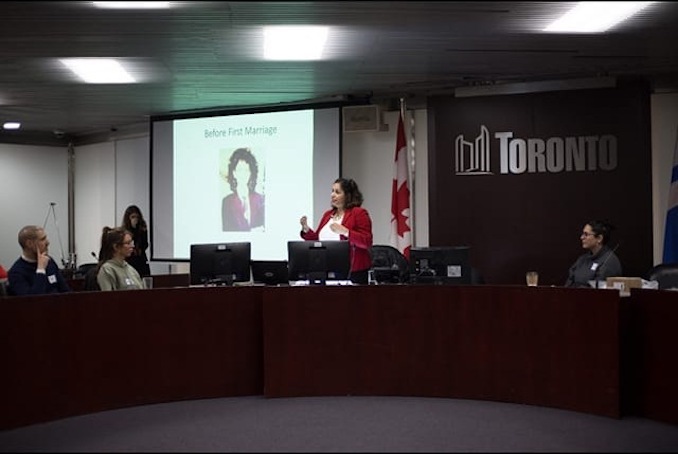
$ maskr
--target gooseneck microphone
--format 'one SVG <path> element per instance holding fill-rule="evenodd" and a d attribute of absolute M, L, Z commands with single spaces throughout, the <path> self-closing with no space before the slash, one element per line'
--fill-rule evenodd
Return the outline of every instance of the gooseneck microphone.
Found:
<path fill-rule="evenodd" d="M 98 262 L 98 256 L 94 253 L 96 252 L 92 251 L 90 253 L 92 257 L 96 259 Z"/>
<path fill-rule="evenodd" d="M 621 243 L 619 241 L 607 254 L 605 258 L 596 268 L 594 272 L 594 276 L 593 276 L 595 283 L 595 288 L 597 289 L 599 288 L 598 279 L 599 270 L 604 266 L 609 259 L 616 251 L 619 247 Z"/>

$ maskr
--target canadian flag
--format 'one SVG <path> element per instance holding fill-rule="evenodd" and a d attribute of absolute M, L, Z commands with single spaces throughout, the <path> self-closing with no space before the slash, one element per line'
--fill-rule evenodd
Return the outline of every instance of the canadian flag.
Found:
<path fill-rule="evenodd" d="M 391 227 L 390 240 L 390 244 L 397 249 L 409 260 L 411 244 L 410 211 L 410 198 L 407 145 L 404 129 L 402 113 L 399 116 L 395 152 L 395 159 L 392 186 Z"/>

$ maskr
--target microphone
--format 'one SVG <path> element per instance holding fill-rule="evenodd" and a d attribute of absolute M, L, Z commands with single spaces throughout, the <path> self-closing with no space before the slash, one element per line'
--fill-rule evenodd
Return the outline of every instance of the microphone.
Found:
<path fill-rule="evenodd" d="M 98 262 L 98 256 L 94 253 L 96 252 L 91 251 L 90 253 L 92 257 L 96 259 Z"/>
<path fill-rule="evenodd" d="M 616 251 L 619 247 L 620 246 L 620 242 L 618 242 L 615 246 L 615 247 L 610 250 L 603 261 L 601 262 L 599 266 L 597 266 L 594 272 L 594 276 L 593 276 L 595 283 L 595 288 L 598 289 L 598 272 L 606 263 L 609 259 Z"/>
<path fill-rule="evenodd" d="M 55 206 L 56 204 L 56 202 L 50 202 L 51 207 L 52 206 Z"/>

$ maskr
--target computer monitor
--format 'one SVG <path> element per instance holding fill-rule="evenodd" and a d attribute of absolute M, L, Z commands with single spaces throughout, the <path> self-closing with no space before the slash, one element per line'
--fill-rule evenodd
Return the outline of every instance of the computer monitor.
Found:
<path fill-rule="evenodd" d="M 467 246 L 461 246 L 453 247 L 444 246 L 440 247 L 432 247 L 410 248 L 410 282 L 422 284 L 443 284 L 462 285 L 471 283 L 471 268 L 469 262 L 469 252 L 470 248 Z"/>
<path fill-rule="evenodd" d="M 250 242 L 235 242 L 227 243 L 192 244 L 190 248 L 190 285 L 208 284 L 231 285 L 235 282 L 248 282 L 250 278 L 250 269 L 251 247 Z"/>
<path fill-rule="evenodd" d="M 289 280 L 288 275 L 288 262 L 283 260 L 282 261 L 272 260 L 252 260 L 251 265 L 253 282 L 258 284 L 273 285 L 288 284 Z"/>
<path fill-rule="evenodd" d="M 290 281 L 303 281 L 308 280 L 310 285 L 323 285 L 329 280 L 350 280 L 350 247 L 348 241 L 308 241 L 288 241 L 288 268 Z"/>

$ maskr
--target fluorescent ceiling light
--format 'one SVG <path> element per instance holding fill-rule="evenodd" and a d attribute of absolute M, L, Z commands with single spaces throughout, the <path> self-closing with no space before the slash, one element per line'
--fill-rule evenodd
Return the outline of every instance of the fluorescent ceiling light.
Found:
<path fill-rule="evenodd" d="M 582 1 L 567 13 L 543 30 L 547 32 L 595 33 L 605 31 L 617 24 L 625 20 L 654 2 L 638 2 L 624 1 L 606 2 Z"/>
<path fill-rule="evenodd" d="M 112 59 L 96 58 L 69 58 L 67 59 L 60 59 L 60 61 L 82 79 L 86 82 L 91 83 L 133 83 L 135 81 L 116 60 Z"/>
<path fill-rule="evenodd" d="M 22 123 L 16 122 L 7 122 L 3 124 L 3 128 L 7 130 L 15 130 L 20 128 L 21 124 Z"/>
<path fill-rule="evenodd" d="M 273 26 L 264 28 L 264 58 L 270 60 L 316 60 L 321 58 L 327 37 L 328 33 L 328 27 L 314 26 Z"/>
<path fill-rule="evenodd" d="M 98 1 L 92 2 L 95 6 L 100 8 L 119 9 L 155 9 L 170 8 L 170 2 L 164 1 L 142 1 L 138 2 L 130 1 Z"/>

